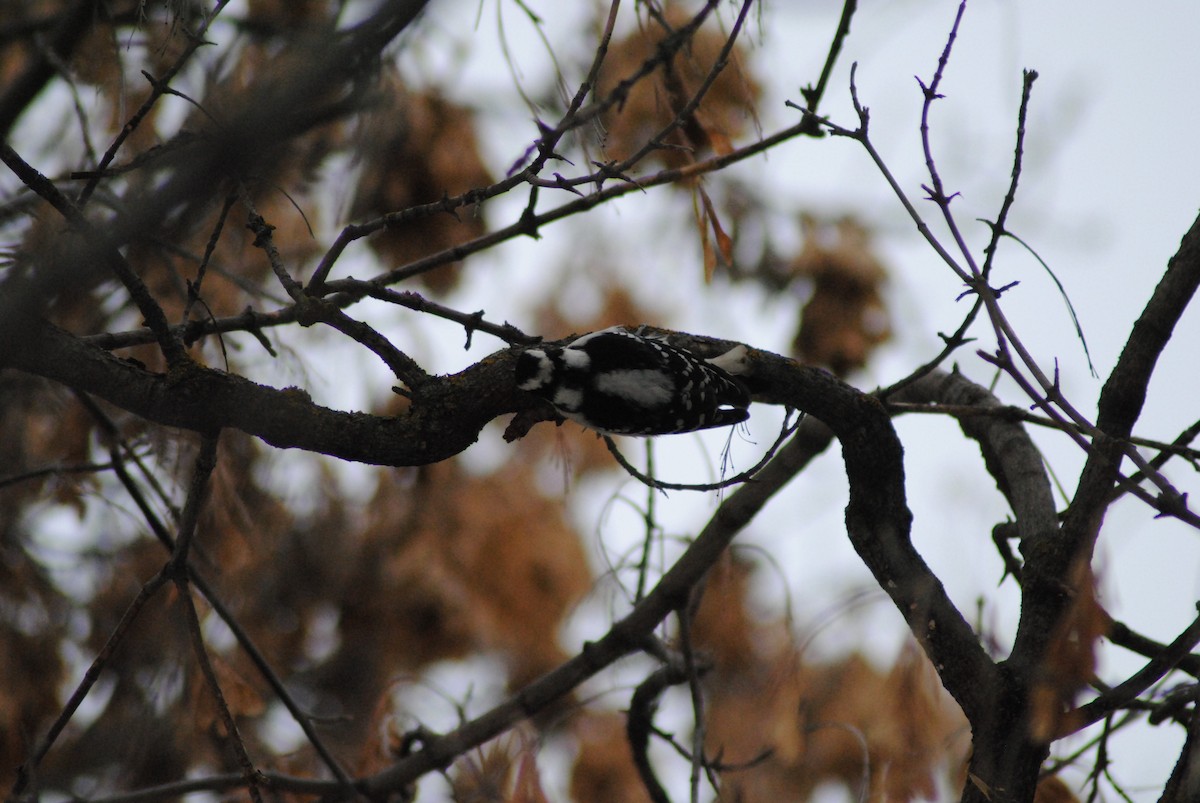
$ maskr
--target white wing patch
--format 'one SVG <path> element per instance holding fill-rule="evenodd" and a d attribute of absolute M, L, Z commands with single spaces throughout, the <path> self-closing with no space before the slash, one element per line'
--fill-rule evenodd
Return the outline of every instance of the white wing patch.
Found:
<path fill-rule="evenodd" d="M 669 404 L 675 396 L 676 388 L 673 382 L 661 370 L 651 369 L 630 369 L 604 372 L 597 375 L 593 383 L 596 390 L 615 397 L 622 398 L 648 409 L 658 408 Z"/>
<path fill-rule="evenodd" d="M 579 389 L 562 387 L 556 390 L 551 402 L 555 407 L 561 410 L 574 412 L 579 410 L 583 402 L 583 392 Z"/>
<path fill-rule="evenodd" d="M 565 365 L 569 368 L 581 371 L 587 370 L 590 365 L 591 360 L 587 353 L 581 349 L 575 348 L 572 346 L 562 350 L 562 358 Z"/>

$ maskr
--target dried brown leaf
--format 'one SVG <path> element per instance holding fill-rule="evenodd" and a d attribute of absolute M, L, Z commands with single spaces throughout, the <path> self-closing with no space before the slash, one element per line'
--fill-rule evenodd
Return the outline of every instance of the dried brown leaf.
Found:
<path fill-rule="evenodd" d="M 350 214 L 358 218 L 373 218 L 420 204 L 427 204 L 493 183 L 481 156 L 472 113 L 433 92 L 421 93 L 408 90 L 395 76 L 388 83 L 384 102 L 371 113 L 361 137 L 362 168 Z M 372 249 L 395 267 L 461 244 L 484 233 L 485 227 L 477 209 L 466 208 L 393 224 L 369 240 Z M 445 267 L 421 275 L 420 280 L 435 291 L 446 292 L 457 283 L 458 270 Z"/>
<path fill-rule="evenodd" d="M 1051 776 L 1040 779 L 1036 788 L 1034 803 L 1079 803 L 1078 798 L 1058 776 Z"/>
<path fill-rule="evenodd" d="M 265 712 L 266 706 L 263 696 L 256 683 L 236 669 L 219 654 L 209 652 L 209 660 L 228 709 L 235 719 L 259 717 Z M 191 707 L 196 727 L 201 730 L 220 729 L 223 734 L 223 727 L 214 692 L 207 682 L 198 665 L 194 665 L 189 683 L 191 695 Z"/>
<path fill-rule="evenodd" d="M 616 105 L 604 115 L 606 135 L 604 146 L 609 158 L 629 157 L 679 115 L 701 85 L 724 45 L 725 35 L 714 25 L 707 23 L 665 67 L 660 65 L 652 74 L 633 85 L 622 103 Z M 672 167 L 684 165 L 707 153 L 728 153 L 732 148 L 731 141 L 745 131 L 760 93 L 758 85 L 743 67 L 742 47 L 736 45 L 730 62 L 712 84 L 696 111 L 686 118 L 665 140 L 670 147 L 653 151 L 651 156 Z M 655 53 L 665 36 L 663 29 L 655 22 L 648 22 L 626 38 L 613 43 L 600 75 L 597 88 L 597 96 L 604 97 L 613 91 L 621 80 L 636 72 Z M 667 6 L 666 17 L 672 26 L 679 27 L 690 18 L 676 6 Z"/>
<path fill-rule="evenodd" d="M 1088 562 L 1081 559 L 1071 569 L 1069 583 L 1073 596 L 1067 609 L 1048 642 L 1050 646 L 1038 670 L 1038 676 L 1030 692 L 1030 728 L 1034 739 L 1047 741 L 1073 731 L 1081 724 L 1071 710 L 1077 693 L 1093 680 L 1096 666 L 1095 650 L 1099 639 L 1107 633 L 1113 622 L 1097 600 L 1097 581 Z"/>
<path fill-rule="evenodd" d="M 707 696 L 706 744 L 709 755 L 720 755 L 726 764 L 741 765 L 766 757 L 752 767 L 722 774 L 723 798 L 749 802 L 807 798 L 819 783 L 835 781 L 857 790 L 867 766 L 870 770 L 870 799 L 905 800 L 933 795 L 937 777 L 963 762 L 968 731 L 961 713 L 941 688 L 935 672 L 915 645 L 907 645 L 888 672 L 880 672 L 858 654 L 829 665 L 810 665 L 789 641 L 786 622 L 759 622 L 745 611 L 751 571 L 748 565 L 724 558 L 711 572 L 693 629 L 697 647 L 712 657 L 714 668 L 704 679 Z"/>
<path fill-rule="evenodd" d="M 577 803 L 610 803 L 617 800 L 626 803 L 643 803 L 649 801 L 649 797 L 635 767 L 626 733 L 624 715 L 612 713 L 592 713 L 576 718 L 572 727 L 579 747 L 572 770 L 569 789 L 571 797 Z"/>
<path fill-rule="evenodd" d="M 512 803 L 549 803 L 541 784 L 535 751 L 531 749 L 529 745 L 525 745 L 521 751 L 518 759 L 517 772 L 512 793 L 508 800 Z"/>
<path fill-rule="evenodd" d="M 843 219 L 830 229 L 807 215 L 801 219 L 805 237 L 803 248 L 791 263 L 793 275 L 807 277 L 812 283 L 812 294 L 803 309 L 799 328 L 793 346 L 798 356 L 806 362 L 829 367 L 835 374 L 842 375 L 864 366 L 872 351 L 891 337 L 889 318 L 882 291 L 887 272 L 870 248 L 868 231 L 853 219 Z"/>
<path fill-rule="evenodd" d="M 728 267 L 733 261 L 733 242 L 722 226 L 711 198 L 701 183 L 694 184 L 694 205 L 703 256 L 705 284 L 710 284 L 718 266 Z M 710 226 L 715 244 L 708 234 Z M 696 197 L 700 203 L 695 203 Z"/>
<path fill-rule="evenodd" d="M 513 769 L 513 758 L 510 739 L 502 738 L 488 743 L 468 753 L 456 762 L 450 776 L 452 795 L 455 803 L 501 803 L 507 800 Z"/>

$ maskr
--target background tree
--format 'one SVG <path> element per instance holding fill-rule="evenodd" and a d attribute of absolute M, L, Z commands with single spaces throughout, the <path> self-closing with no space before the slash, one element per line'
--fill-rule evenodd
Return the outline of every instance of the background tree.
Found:
<path fill-rule="evenodd" d="M 1117 735 L 1172 722 L 1175 770 L 1145 781 L 1162 800 L 1192 800 L 1200 775 L 1195 697 L 1200 618 L 1154 640 L 1103 597 L 1107 513 L 1134 500 L 1140 516 L 1198 525 L 1188 500 L 1200 424 L 1135 431 L 1148 396 L 1180 391 L 1151 380 L 1200 279 L 1200 228 L 1189 229 L 1110 365 L 1094 404 L 1061 376 L 1057 356 L 1093 365 L 1067 292 L 1015 226 L 1037 73 L 1025 70 L 1004 160 L 1009 179 L 976 225 L 948 174 L 936 128 L 968 8 L 951 6 L 915 91 L 920 179 L 892 169 L 866 80 L 844 61 L 857 4 L 844 4 L 808 74 L 757 58 L 779 9 L 746 2 L 555 9 L 496 3 L 497 24 L 464 32 L 477 8 L 420 4 L 48 2 L 7 4 L 0 30 L 4 236 L 12 251 L 0 277 L 2 741 L 9 795 L 145 801 L 199 791 L 253 796 L 535 800 L 804 799 L 829 782 L 872 799 L 1071 800 L 1073 787 L 1125 793 L 1111 764 L 1132 747 Z M 754 418 L 740 434 L 612 443 L 567 423 L 514 385 L 513 365 L 522 347 L 616 324 L 650 324 L 672 343 L 712 357 L 744 342 Z M 851 144 L 922 239 L 937 295 L 960 301 L 936 348 L 897 349 L 868 393 L 873 359 L 899 330 L 887 255 L 860 211 L 776 197 L 739 170 Z M 787 559 L 733 545 L 740 532 L 762 521 L 815 556 L 845 536 L 889 608 L 852 647 L 823 654 L 824 628 L 793 621 L 805 586 L 763 612 L 762 588 L 788 583 Z M 928 441 L 904 435 L 917 413 L 951 420 L 984 458 L 971 494 L 1004 499 L 1004 522 L 955 528 L 960 555 L 918 551 L 909 499 L 923 482 L 904 463 Z M 1020 260 L 1038 269 L 1077 336 L 1046 348 L 1040 328 L 1012 316 Z M 844 519 L 770 520 L 767 502 L 795 478 L 847 495 Z M 488 52 L 488 70 L 512 69 L 511 95 L 464 103 L 465 49 Z M 964 600 L 957 569 L 985 563 L 1003 582 Z M 762 112 L 782 73 L 791 87 L 784 126 Z M 1050 474 L 1062 443 L 1078 455 L 1079 475 Z M 853 604 L 834 603 L 832 622 L 854 629 Z M 1109 655 L 1142 656 L 1127 672 Z"/>

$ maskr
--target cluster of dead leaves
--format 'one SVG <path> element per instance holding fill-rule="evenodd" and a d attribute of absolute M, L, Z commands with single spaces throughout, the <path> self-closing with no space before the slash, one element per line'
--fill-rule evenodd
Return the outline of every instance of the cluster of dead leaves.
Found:
<path fill-rule="evenodd" d="M 663 57 L 664 49 L 690 18 L 678 5 L 667 4 L 660 18 L 645 21 L 635 32 L 613 44 L 598 76 L 597 96 L 604 99 L 616 94 L 621 101 L 609 107 L 601 118 L 604 129 L 603 146 L 607 158 L 623 161 L 637 154 L 675 168 L 691 164 L 707 156 L 730 154 L 734 149 L 733 140 L 745 132 L 754 115 L 761 88 L 741 65 L 746 58 L 742 44 L 734 45 L 726 61 L 720 60 L 727 38 L 711 19 L 698 29 L 684 46 L 668 58 Z M 720 214 L 702 180 L 689 181 L 703 260 L 705 283 L 711 282 L 717 269 L 733 263 L 733 240 L 722 225 Z M 625 82 L 649 64 L 657 62 L 649 76 L 629 85 Z M 711 70 L 720 62 L 724 68 L 709 82 Z M 703 89 L 703 97 L 694 102 Z"/>
<path fill-rule="evenodd" d="M 689 113 L 687 109 L 719 59 L 726 37 L 710 21 L 700 28 L 683 48 L 655 67 L 649 79 L 634 82 L 621 102 L 609 108 L 602 120 L 605 130 L 604 147 L 608 158 L 626 159 L 652 143 L 659 146 L 648 154 L 673 168 L 690 163 L 707 154 L 723 154 L 732 151 L 732 140 L 747 129 L 761 90 L 753 79 L 740 66 L 746 57 L 740 44 L 733 49 L 728 64 L 712 82 L 700 103 Z M 677 6 L 668 3 L 662 18 L 665 25 L 656 20 L 646 20 L 637 31 L 613 44 L 597 80 L 597 97 L 607 98 L 646 64 L 658 58 L 665 41 L 691 18 Z M 659 143 L 654 139 L 678 117 L 680 123 Z"/>
<path fill-rule="evenodd" d="M 806 362 L 827 367 L 839 377 L 864 366 L 874 349 L 892 337 L 889 318 L 883 295 L 883 285 L 887 277 L 886 269 L 872 251 L 867 229 L 854 219 L 845 218 L 824 226 L 811 216 L 805 215 L 800 218 L 804 245 L 791 262 L 791 274 L 810 283 L 811 293 L 801 312 L 800 324 L 793 345 L 796 355 Z"/>
<path fill-rule="evenodd" d="M 410 91 L 397 76 L 386 77 L 377 104 L 368 112 L 364 127 L 357 137 L 361 172 L 350 214 L 357 219 L 369 219 L 420 204 L 430 204 L 492 183 L 492 178 L 481 157 L 472 112 L 433 93 Z M 396 267 L 448 249 L 484 234 L 485 228 L 477 206 L 454 212 L 441 212 L 407 221 L 397 221 L 369 241 L 372 248 L 389 264 Z M 419 275 L 421 281 L 437 292 L 452 290 L 458 279 L 459 269 L 446 266 Z"/>
<path fill-rule="evenodd" d="M 959 709 L 942 689 L 932 667 L 914 645 L 903 649 L 890 669 L 881 670 L 857 653 L 833 663 L 813 662 L 798 648 L 788 626 L 781 621 L 759 621 L 747 609 L 753 565 L 727 554 L 710 574 L 692 632 L 695 642 L 711 657 L 713 669 L 701 678 L 706 695 L 705 751 L 729 769 L 720 773 L 723 799 L 752 801 L 806 800 L 821 783 L 838 782 L 871 800 L 903 801 L 936 796 L 938 778 L 954 777 L 969 748 L 969 732 Z"/>
<path fill-rule="evenodd" d="M 832 663 L 810 661 L 796 645 L 794 632 L 783 621 L 761 621 L 748 612 L 748 597 L 754 566 L 727 553 L 710 574 L 691 633 L 700 656 L 712 666 L 701 678 L 705 702 L 705 753 L 721 765 L 719 799 L 746 803 L 809 799 L 818 787 L 831 782 L 845 786 L 851 795 L 874 801 L 935 800 L 943 789 L 964 786 L 971 739 L 965 718 L 943 689 L 924 655 L 911 643 L 902 650 L 891 667 L 882 670 L 857 653 Z M 572 723 L 580 747 L 572 776 L 571 795 L 580 803 L 614 800 L 649 801 L 633 763 L 622 714 L 588 714 Z M 1051 776 L 1039 782 L 1036 803 L 1073 803 L 1078 799 L 1059 778 Z"/>

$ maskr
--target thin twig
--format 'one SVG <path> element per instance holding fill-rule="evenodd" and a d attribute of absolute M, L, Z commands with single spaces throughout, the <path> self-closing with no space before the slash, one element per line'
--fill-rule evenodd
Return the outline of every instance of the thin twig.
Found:
<path fill-rule="evenodd" d="M 961 0 L 932 80 L 928 86 L 918 79 L 924 96 L 920 126 L 921 141 L 931 185 L 926 188 L 929 198 L 940 208 L 944 220 L 969 271 L 969 275 L 960 274 L 960 278 L 969 283 L 980 276 L 980 271 L 950 208 L 950 203 L 957 193 L 947 195 L 944 184 L 934 162 L 930 134 L 929 117 L 933 102 L 944 97 L 938 93 L 967 4 L 966 0 Z"/>
<path fill-rule="evenodd" d="M 851 21 L 857 9 L 857 0 L 845 0 L 841 16 L 830 45 L 822 71 L 815 87 L 811 84 L 801 89 L 801 94 L 810 113 L 814 132 L 819 130 L 820 119 L 816 113 L 825 93 L 831 75 L 844 43 L 850 32 Z"/>
<path fill-rule="evenodd" d="M 717 780 L 706 759 L 704 746 L 707 720 L 700 680 L 701 668 L 697 661 L 692 640 L 691 629 L 692 620 L 704 589 L 704 584 L 699 584 L 694 588 L 690 604 L 675 612 L 679 623 L 680 645 L 684 660 L 685 673 L 691 702 L 693 722 L 692 741 L 692 758 L 690 770 L 690 785 L 691 803 L 698 803 L 699 799 L 701 772 L 707 776 L 714 789 L 718 788 Z"/>
<path fill-rule="evenodd" d="M 901 391 L 939 368 L 945 360 L 961 347 L 969 343 L 971 339 L 966 337 L 966 333 L 974 322 L 983 305 L 982 299 L 976 297 L 972 307 L 953 334 L 948 336 L 938 332 L 944 342 L 943 348 L 936 356 L 891 385 L 876 392 L 878 396 L 885 400 Z"/>
<path fill-rule="evenodd" d="M 789 411 L 774 442 L 761 459 L 752 467 L 734 476 L 715 483 L 692 484 L 665 482 L 640 472 L 626 459 L 610 436 L 604 435 L 605 445 L 621 467 L 632 477 L 648 487 L 661 491 L 676 490 L 706 492 L 719 490 L 750 481 L 762 469 L 768 464 L 785 440 L 797 430 L 804 418 L 802 413 L 792 423 Z"/>
<path fill-rule="evenodd" d="M 1007 231 L 1005 227 L 1008 215 L 1015 202 L 1016 193 L 1022 169 L 1027 115 L 1033 84 L 1039 74 L 1033 70 L 1024 70 L 1022 92 L 1018 113 L 1016 135 L 1010 183 L 994 222 L 989 222 L 991 229 L 991 237 L 983 252 L 985 256 L 982 268 L 982 278 L 986 281 L 990 277 L 999 240 Z"/>
<path fill-rule="evenodd" d="M 1023 407 L 1012 405 L 1003 405 L 986 407 L 932 403 L 891 402 L 886 400 L 885 393 L 881 391 L 879 395 L 884 399 L 889 409 L 899 413 L 928 414 L 940 414 L 960 418 L 975 416 L 986 416 L 1021 422 L 1058 430 L 1071 429 L 1082 431 L 1071 422 L 1062 422 L 1038 415 Z M 1132 436 L 1122 440 L 1129 445 L 1152 449 L 1161 453 L 1151 461 L 1159 468 L 1169 456 L 1178 456 L 1193 460 L 1200 460 L 1200 450 L 1185 446 L 1200 430 L 1200 421 L 1187 430 L 1174 442 L 1170 443 L 1142 437 Z M 1139 475 L 1131 475 L 1129 481 L 1140 480 Z"/>
<path fill-rule="evenodd" d="M 1061 721 L 1071 725 L 1070 733 L 1096 722 L 1128 704 L 1175 667 L 1200 641 L 1200 616 L 1184 630 L 1160 653 L 1154 657 L 1140 670 L 1108 692 L 1065 715 Z M 1059 736 L 1069 735 L 1064 733 Z"/>
<path fill-rule="evenodd" d="M 188 562 L 189 549 L 194 536 L 200 513 L 207 499 L 209 483 L 216 464 L 216 454 L 220 433 L 204 434 L 195 462 L 195 466 L 172 556 L 164 570 L 165 574 L 173 580 L 182 602 L 186 625 L 200 669 L 213 696 L 217 710 L 241 768 L 249 792 L 255 803 L 262 803 L 258 774 L 250 758 L 208 656 L 189 581 Z"/>
<path fill-rule="evenodd" d="M 638 578 L 634 599 L 635 603 L 643 598 L 648 578 L 651 549 L 656 540 L 656 536 L 659 532 L 656 516 L 657 495 L 658 489 L 651 486 L 647 488 L 646 505 L 642 515 L 645 527 L 641 556 L 638 566 Z M 654 439 L 646 439 L 646 476 L 653 478 L 655 473 L 654 460 Z"/>
<path fill-rule="evenodd" d="M 472 313 L 463 312 L 430 300 L 413 291 L 396 291 L 373 282 L 345 279 L 339 281 L 339 286 L 347 288 L 350 293 L 356 292 L 362 295 L 455 322 L 463 326 L 467 336 L 466 348 L 470 347 L 472 335 L 477 331 L 490 334 L 505 342 L 516 345 L 529 345 L 541 339 L 528 335 L 510 323 L 497 324 L 484 319 L 482 310 Z"/>
<path fill-rule="evenodd" d="M 195 461 L 193 476 L 181 517 L 170 565 L 170 571 L 174 576 L 183 573 L 183 569 L 188 563 L 190 550 L 199 518 L 200 512 L 207 499 L 210 478 L 216 466 L 216 456 L 220 432 L 206 434 L 201 435 L 201 443 Z"/>
<path fill-rule="evenodd" d="M 181 318 L 181 324 L 186 324 L 189 320 L 192 307 L 199 300 L 201 288 L 209 265 L 230 212 L 237 201 L 237 194 L 231 192 L 226 198 L 214 224 L 213 229 L 206 244 L 204 252 L 198 264 L 196 278 L 188 283 L 187 287 L 188 291 L 187 298 Z"/>
<path fill-rule="evenodd" d="M 239 730 L 226 701 L 219 682 L 208 656 L 186 573 L 175 576 L 175 584 L 183 604 L 185 620 L 197 661 L 214 700 L 219 715 L 242 772 L 243 781 L 255 803 L 262 803 L 263 799 L 259 787 L 262 779 L 249 756 Z"/>
<path fill-rule="evenodd" d="M 54 476 L 85 473 L 95 473 L 113 470 L 114 462 L 104 463 L 62 464 L 35 469 L 6 477 L 0 478 L 0 489 L 39 479 L 50 476 Z"/>
<path fill-rule="evenodd" d="M 46 734 L 35 746 L 24 763 L 18 768 L 16 780 L 10 792 L 10 798 L 16 800 L 36 773 L 36 769 L 92 689 L 115 652 L 126 636 L 130 627 L 137 618 L 148 601 L 169 580 L 166 570 L 161 570 L 141 587 L 138 594 L 126 609 L 106 641 L 93 660 Z"/>

